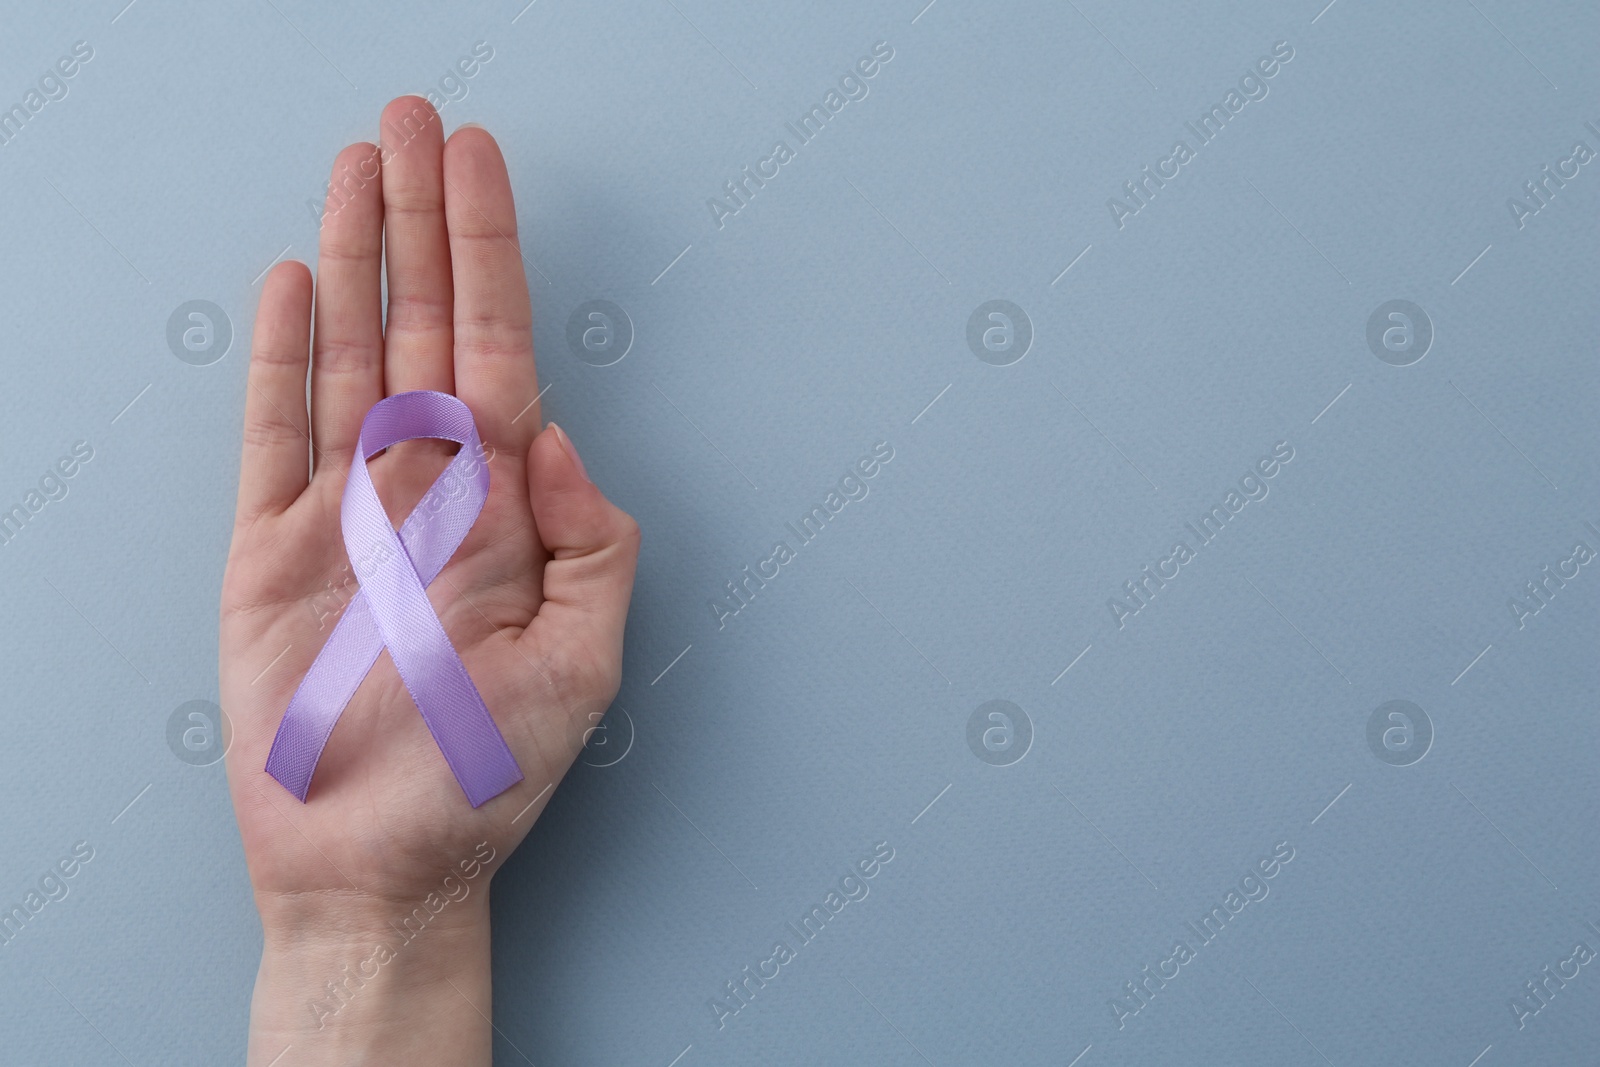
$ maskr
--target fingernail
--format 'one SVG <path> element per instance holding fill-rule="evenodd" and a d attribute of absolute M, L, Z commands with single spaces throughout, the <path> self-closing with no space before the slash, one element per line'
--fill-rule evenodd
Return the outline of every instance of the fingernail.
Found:
<path fill-rule="evenodd" d="M 483 125 L 477 122 L 470 121 L 459 124 L 458 129 L 470 128 L 485 129 Z"/>
<path fill-rule="evenodd" d="M 552 421 L 549 425 L 554 432 L 559 443 L 573 464 L 585 480 L 589 480 L 582 460 L 570 439 L 562 429 Z"/>

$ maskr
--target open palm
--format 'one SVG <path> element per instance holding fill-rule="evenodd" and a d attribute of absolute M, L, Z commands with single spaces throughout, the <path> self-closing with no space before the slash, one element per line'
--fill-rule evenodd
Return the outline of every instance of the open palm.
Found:
<path fill-rule="evenodd" d="M 315 282 L 300 262 L 281 263 L 265 280 L 252 345 L 237 518 L 223 590 L 220 657 L 222 700 L 234 732 L 226 764 L 257 901 L 343 893 L 408 905 L 437 887 L 441 876 L 488 840 L 502 856 L 525 835 L 619 685 L 623 630 L 637 558 L 638 528 L 589 481 L 569 439 L 554 425 L 541 432 L 529 303 L 508 173 L 496 141 L 480 128 L 463 128 L 444 141 L 438 115 L 419 97 L 402 97 L 383 112 L 382 145 L 353 144 L 335 160 Z M 524 781 L 475 810 L 470 807 L 387 654 L 381 655 L 331 733 L 303 806 L 262 770 L 284 709 L 357 587 L 341 536 L 340 503 L 364 413 L 382 397 L 421 388 L 455 394 L 471 408 L 489 457 L 490 489 L 480 518 L 428 590 L 430 601 L 524 773 Z M 445 467 L 455 446 L 425 439 L 394 446 L 368 464 L 380 498 L 397 527 Z M 387 317 L 379 286 L 387 268 Z"/>

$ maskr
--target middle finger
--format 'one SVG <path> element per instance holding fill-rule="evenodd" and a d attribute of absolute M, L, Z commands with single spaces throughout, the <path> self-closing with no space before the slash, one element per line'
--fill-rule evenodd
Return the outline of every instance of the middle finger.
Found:
<path fill-rule="evenodd" d="M 453 393 L 453 288 L 444 199 L 441 120 L 433 107 L 421 97 L 404 95 L 386 106 L 381 121 L 384 178 L 385 242 L 388 288 L 388 312 L 385 330 L 385 391 L 390 395 L 419 388 Z"/>

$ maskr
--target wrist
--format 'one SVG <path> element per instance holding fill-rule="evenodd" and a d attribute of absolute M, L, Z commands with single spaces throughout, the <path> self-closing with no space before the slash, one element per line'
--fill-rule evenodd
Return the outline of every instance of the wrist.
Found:
<path fill-rule="evenodd" d="M 249 1063 L 263 1067 L 292 1047 L 295 1065 L 427 1062 L 442 1065 L 488 1065 L 491 1057 L 491 988 L 488 878 L 458 895 L 431 893 L 412 903 L 349 893 L 278 894 L 257 896 L 263 923 L 264 946 L 251 1012 Z"/>

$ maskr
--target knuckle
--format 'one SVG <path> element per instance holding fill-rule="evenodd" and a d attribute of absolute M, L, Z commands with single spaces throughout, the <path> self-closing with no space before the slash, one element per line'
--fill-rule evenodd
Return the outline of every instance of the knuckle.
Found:
<path fill-rule="evenodd" d="M 267 418 L 249 420 L 245 423 L 242 436 L 244 445 L 252 449 L 270 450 L 281 444 L 300 437 L 302 432 L 285 421 Z"/>
<path fill-rule="evenodd" d="M 376 266 L 381 253 L 381 241 L 375 241 L 356 232 L 341 231 L 330 234 L 320 247 L 319 258 L 325 267 L 362 270 L 369 269 Z"/>
<path fill-rule="evenodd" d="M 531 327 L 503 321 L 473 323 L 458 318 L 453 324 L 457 365 L 469 365 L 486 375 L 494 375 L 486 383 L 492 390 L 510 388 L 527 366 L 531 351 Z"/>
<path fill-rule="evenodd" d="M 452 315 L 449 303 L 424 287 L 411 288 L 407 285 L 402 293 L 392 294 L 386 324 L 386 334 L 439 334 L 447 343 L 452 337 Z M 399 279 L 391 276 L 391 290 Z"/>
<path fill-rule="evenodd" d="M 514 218 L 495 221 L 474 209 L 456 213 L 449 221 L 450 240 L 462 256 L 474 259 L 481 270 L 495 266 L 508 250 L 520 257 L 519 229 Z"/>
<path fill-rule="evenodd" d="M 317 345 L 313 361 L 313 373 L 320 371 L 324 373 L 347 373 L 364 371 L 375 365 L 378 354 L 371 341 L 336 335 L 322 337 Z"/>
<path fill-rule="evenodd" d="M 426 178 L 419 176 L 404 180 L 392 179 L 384 185 L 384 205 L 388 223 L 397 218 L 407 225 L 435 228 L 443 232 L 444 197 L 441 189 Z"/>
<path fill-rule="evenodd" d="M 273 336 L 268 343 L 255 345 L 252 349 L 250 358 L 252 365 L 269 369 L 302 367 L 306 361 L 303 344 L 299 346 L 281 341 Z"/>

